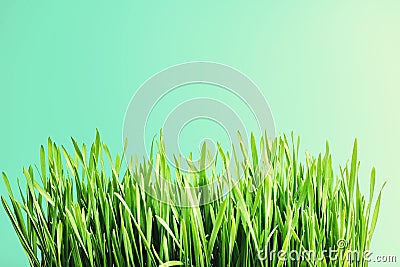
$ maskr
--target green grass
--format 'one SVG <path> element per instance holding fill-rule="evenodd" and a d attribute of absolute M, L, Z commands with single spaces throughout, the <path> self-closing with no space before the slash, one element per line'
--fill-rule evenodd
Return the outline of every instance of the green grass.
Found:
<path fill-rule="evenodd" d="M 26 186 L 19 185 L 19 196 L 14 196 L 7 177 L 3 172 L 3 179 L 8 189 L 11 206 L 2 196 L 2 202 L 29 260 L 31 266 L 260 266 L 367 266 L 367 261 L 351 262 L 346 256 L 346 251 L 353 250 L 363 251 L 368 250 L 379 213 L 380 191 L 374 206 L 375 169 L 371 172 L 369 197 L 364 197 L 360 192 L 358 178 L 357 141 L 355 142 L 350 165 L 343 168 L 338 176 L 334 175 L 328 144 L 325 153 L 315 158 L 307 154 L 304 163 L 299 162 L 299 140 L 288 141 L 285 135 L 267 143 L 265 136 L 257 143 L 252 137 L 250 154 L 243 150 L 245 162 L 232 161 L 236 170 L 232 174 L 225 165 L 235 156 L 225 153 L 220 147 L 218 158 L 224 166 L 219 173 L 214 164 L 209 172 L 200 171 L 189 174 L 182 173 L 177 169 L 170 170 L 166 162 L 164 146 L 161 137 L 157 144 L 152 160 L 140 164 L 136 161 L 132 163 L 132 172 L 127 168 L 124 160 L 120 155 L 113 158 L 98 134 L 89 151 L 85 145 L 80 146 L 73 139 L 74 151 L 69 152 L 63 147 L 59 147 L 49 139 L 46 154 L 43 146 L 40 150 L 40 166 L 23 169 L 26 180 Z M 243 172 L 243 177 L 232 191 L 216 201 L 199 207 L 182 207 L 163 203 L 147 195 L 136 181 L 142 181 L 147 184 L 147 190 L 162 193 L 155 178 L 164 177 L 173 181 L 174 185 L 186 185 L 195 186 L 208 183 L 221 176 L 229 181 Z M 271 251 L 314 251 L 318 259 L 305 257 L 297 261 L 284 261 Z M 329 248 L 337 250 L 330 258 L 324 251 Z M 347 246 L 338 249 L 337 241 L 345 242 Z M 208 154 L 203 150 L 200 163 Z M 207 192 L 214 195 L 219 192 L 217 187 L 215 192 Z M 171 172 L 176 174 L 177 179 L 173 179 Z M 268 161 L 272 167 L 266 168 Z"/>

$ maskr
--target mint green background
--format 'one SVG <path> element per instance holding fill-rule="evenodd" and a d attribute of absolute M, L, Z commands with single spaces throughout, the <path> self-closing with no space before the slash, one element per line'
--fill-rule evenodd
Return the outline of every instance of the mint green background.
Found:
<path fill-rule="evenodd" d="M 278 133 L 288 133 L 292 130 L 302 138 L 302 150 L 307 149 L 313 154 L 323 151 L 327 138 L 330 142 L 336 165 L 345 163 L 350 156 L 354 138 L 358 136 L 361 165 L 360 179 L 366 193 L 371 166 L 377 166 L 378 187 L 386 180 L 388 185 L 383 194 L 381 213 L 372 248 L 375 254 L 396 254 L 400 262 L 399 201 L 399 153 L 400 121 L 399 117 L 400 79 L 400 1 L 333 1 L 329 3 L 306 1 L 278 4 L 261 2 L 243 3 L 204 1 L 193 3 L 185 1 L 171 3 L 151 1 L 141 4 L 134 4 L 130 1 L 32 1 L 0 0 L 0 170 L 5 170 L 15 186 L 15 177 L 21 177 L 21 166 L 38 163 L 39 147 L 50 135 L 58 144 L 69 144 L 70 135 L 86 143 L 91 142 L 97 127 L 114 153 L 121 151 L 122 122 L 125 110 L 136 89 L 153 74 L 171 65 L 194 60 L 208 60 L 226 64 L 238 69 L 250 77 L 263 91 L 272 109 Z M 0 266 L 28 266 L 24 253 L 2 208 L 0 211 Z M 6 194 L 4 186 L 0 183 L 1 195 Z"/>

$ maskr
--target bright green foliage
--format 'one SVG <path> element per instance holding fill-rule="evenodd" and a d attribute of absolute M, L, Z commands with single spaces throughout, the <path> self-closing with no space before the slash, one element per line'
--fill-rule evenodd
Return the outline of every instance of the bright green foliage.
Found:
<path fill-rule="evenodd" d="M 154 158 L 145 163 L 131 162 L 131 171 L 126 167 L 125 160 L 117 155 L 114 160 L 97 132 L 95 141 L 88 152 L 85 145 L 79 146 L 73 139 L 74 151 L 70 153 L 55 144 L 49 139 L 46 156 L 43 146 L 40 151 L 41 165 L 35 171 L 31 166 L 23 171 L 26 178 L 26 190 L 20 189 L 18 197 L 14 196 L 7 177 L 3 172 L 3 178 L 9 191 L 11 207 L 2 196 L 2 202 L 32 266 L 258 266 L 368 266 L 366 261 L 350 262 L 346 256 L 346 251 L 357 250 L 361 253 L 369 248 L 373 231 L 377 222 L 381 192 L 374 209 L 372 205 L 375 182 L 375 169 L 371 175 L 370 197 L 366 198 L 360 193 L 358 178 L 357 142 L 355 142 L 351 164 L 342 169 L 339 176 L 334 176 L 328 144 L 325 154 L 314 158 L 307 154 L 305 164 L 298 161 L 299 139 L 288 142 L 285 136 L 269 141 L 264 136 L 258 143 L 252 136 L 249 154 L 243 145 L 239 152 L 244 154 L 245 162 L 237 162 L 237 157 L 224 152 L 220 146 L 218 159 L 224 164 L 220 175 L 213 165 L 210 173 L 201 170 L 194 173 L 181 173 L 177 168 L 175 179 L 166 163 L 164 145 L 161 137 Z M 137 181 L 143 181 L 153 190 L 164 190 L 156 187 L 160 174 L 178 185 L 198 186 L 222 177 L 230 182 L 241 173 L 245 174 L 232 191 L 216 201 L 199 207 L 187 208 L 162 203 L 146 194 Z M 295 261 L 279 259 L 277 252 L 281 250 L 288 252 L 295 250 L 300 254 L 304 251 L 313 251 L 317 254 L 314 258 L 306 256 Z M 235 173 L 230 173 L 227 163 L 235 165 Z M 338 251 L 329 256 L 326 252 L 329 248 Z M 344 242 L 346 247 L 338 248 L 338 241 Z M 205 157 L 207 153 L 203 147 L 201 158 Z"/>

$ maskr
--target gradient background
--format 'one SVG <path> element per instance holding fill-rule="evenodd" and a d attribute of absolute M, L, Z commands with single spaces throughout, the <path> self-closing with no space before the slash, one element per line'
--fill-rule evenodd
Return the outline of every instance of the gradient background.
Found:
<path fill-rule="evenodd" d="M 400 112 L 400 1 L 334 1 L 327 3 L 308 1 L 275 4 L 256 2 L 249 4 L 213 1 L 164 3 L 149 1 L 144 4 L 134 4 L 130 1 L 83 1 L 28 1 L 0 0 L 0 170 L 5 171 L 16 187 L 15 177 L 22 177 L 21 167 L 39 162 L 39 146 L 46 143 L 49 135 L 59 144 L 70 144 L 69 137 L 73 136 L 81 142 L 92 142 L 97 127 L 113 153 L 122 151 L 121 137 L 124 112 L 135 90 L 150 76 L 169 66 L 189 61 L 213 61 L 229 65 L 245 73 L 261 88 L 269 103 L 275 119 L 277 133 L 289 133 L 293 131 L 302 137 L 302 151 L 309 150 L 313 155 L 323 151 L 326 138 L 330 141 L 335 165 L 344 164 L 350 157 L 354 138 L 358 136 L 361 165 L 360 178 L 365 193 L 372 165 L 377 167 L 377 186 L 389 181 L 382 198 L 380 218 L 371 247 L 375 254 L 395 254 L 400 262 L 399 204 L 400 200 L 399 160 Z M 0 266 L 28 266 L 23 250 L 2 207 L 0 213 Z M 201 127 L 201 123 L 186 130 L 189 137 Z M 4 185 L 0 182 L 1 195 L 7 194 Z M 371 266 L 395 266 L 396 264 L 371 264 Z"/>

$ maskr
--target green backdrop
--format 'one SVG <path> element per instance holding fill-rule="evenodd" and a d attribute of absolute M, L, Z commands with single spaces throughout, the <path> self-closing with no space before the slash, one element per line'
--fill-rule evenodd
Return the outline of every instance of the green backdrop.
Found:
<path fill-rule="evenodd" d="M 245 73 L 261 88 L 269 103 L 275 119 L 277 133 L 294 133 L 301 136 L 303 151 L 308 150 L 313 154 L 324 151 L 326 138 L 330 141 L 335 165 L 344 164 L 350 157 L 354 138 L 358 136 L 361 165 L 360 176 L 363 190 L 366 194 L 371 167 L 376 165 L 379 187 L 385 180 L 389 182 L 383 194 L 381 213 L 372 246 L 375 255 L 396 255 L 400 262 L 400 232 L 398 227 L 400 194 L 399 165 L 400 110 L 398 102 L 400 98 L 400 1 L 334 1 L 327 3 L 312 1 L 299 1 L 275 3 L 268 1 L 246 3 L 208 1 L 190 2 L 145 1 L 141 4 L 125 1 L 30 1 L 0 0 L 0 170 L 5 171 L 16 186 L 16 177 L 22 177 L 22 166 L 38 163 L 40 145 L 45 144 L 49 135 L 59 144 L 70 144 L 69 137 L 73 136 L 81 142 L 92 142 L 97 127 L 114 153 L 122 151 L 121 137 L 124 112 L 134 92 L 147 78 L 166 67 L 184 62 L 200 60 L 213 61 L 229 65 Z M 0 213 L 0 266 L 27 266 L 27 260 L 2 207 Z M 189 151 L 193 134 L 205 125 L 198 122 L 185 130 L 188 137 L 182 141 L 184 150 Z M 0 194 L 7 194 L 4 185 L 0 182 Z M 395 266 L 396 264 L 372 264 L 371 266 Z M 192 97 L 183 92 L 175 97 Z"/>

